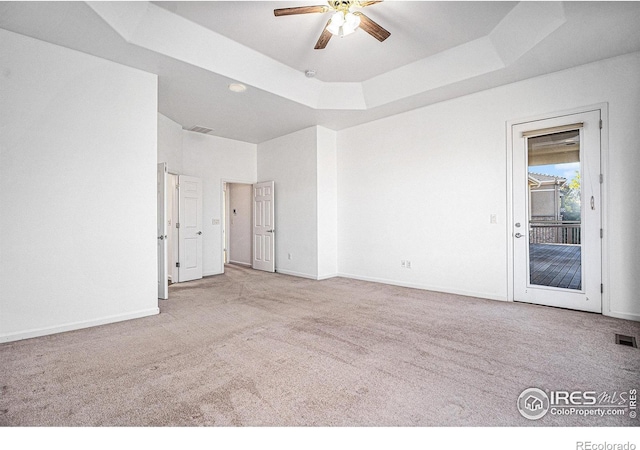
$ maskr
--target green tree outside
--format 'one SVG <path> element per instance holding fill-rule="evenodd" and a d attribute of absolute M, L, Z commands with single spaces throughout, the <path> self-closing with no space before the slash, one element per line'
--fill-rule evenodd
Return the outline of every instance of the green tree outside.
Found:
<path fill-rule="evenodd" d="M 561 189 L 562 194 L 564 195 L 563 208 L 562 210 L 563 220 L 572 221 L 581 221 L 581 183 L 580 172 L 576 170 L 574 178 L 570 182 L 565 184 Z"/>

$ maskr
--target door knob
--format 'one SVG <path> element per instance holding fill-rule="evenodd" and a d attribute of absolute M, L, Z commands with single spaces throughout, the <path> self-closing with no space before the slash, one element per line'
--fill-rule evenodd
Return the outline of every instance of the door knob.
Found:
<path fill-rule="evenodd" d="M 162 240 L 163 240 L 167 237 L 165 235 L 161 235 L 160 237 L 159 235 L 157 239 Z"/>
<path fill-rule="evenodd" d="M 524 237 L 523 236 L 523 234 L 522 234 L 518 232 L 519 233 L 515 233 L 515 237 L 518 238 Z"/>
<path fill-rule="evenodd" d="M 202 231 L 199 231 L 195 234 L 199 235 L 202 235 Z"/>
<path fill-rule="evenodd" d="M 266 231 L 269 233 L 272 233 L 276 230 L 273 229 L 271 229 Z"/>

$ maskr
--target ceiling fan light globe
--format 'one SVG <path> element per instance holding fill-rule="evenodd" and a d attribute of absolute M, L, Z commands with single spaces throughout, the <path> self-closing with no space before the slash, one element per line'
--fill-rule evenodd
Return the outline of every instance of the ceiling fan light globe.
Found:
<path fill-rule="evenodd" d="M 345 22 L 345 17 L 344 13 L 339 11 L 332 15 L 331 21 L 331 25 L 338 27 L 342 26 Z"/>
<path fill-rule="evenodd" d="M 342 26 L 343 30 L 343 35 L 347 35 L 353 33 L 357 29 L 360 24 L 360 18 L 356 15 L 348 12 L 345 16 L 345 20 Z"/>
<path fill-rule="evenodd" d="M 339 35 L 340 31 L 340 27 L 338 26 L 334 26 L 330 24 L 326 28 L 328 31 L 334 35 Z"/>
<path fill-rule="evenodd" d="M 326 28 L 329 32 L 335 35 L 342 37 L 353 33 L 357 29 L 360 24 L 360 17 L 356 15 L 349 12 L 345 13 L 341 12 L 337 12 L 333 15 L 329 24 Z"/>
<path fill-rule="evenodd" d="M 344 14 L 341 12 L 336 12 L 332 17 L 329 24 L 326 28 L 328 31 L 334 35 L 340 35 L 341 31 L 341 28 L 345 22 Z"/>

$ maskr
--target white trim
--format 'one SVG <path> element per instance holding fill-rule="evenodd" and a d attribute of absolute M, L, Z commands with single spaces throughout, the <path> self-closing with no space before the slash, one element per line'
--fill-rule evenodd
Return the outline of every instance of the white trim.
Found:
<path fill-rule="evenodd" d="M 525 123 L 557 118 L 599 110 L 607 109 L 608 102 L 601 103 L 583 106 L 555 112 L 533 115 L 535 116 L 524 117 L 507 121 L 508 126 L 523 124 Z"/>
<path fill-rule="evenodd" d="M 606 315 L 610 317 L 629 320 L 634 321 L 640 322 L 640 314 L 636 314 L 621 312 L 613 311 L 609 310 Z M 603 311 L 603 315 L 605 315 L 604 313 Z"/>
<path fill-rule="evenodd" d="M 514 273 L 513 242 L 512 236 L 513 224 L 513 138 L 512 128 L 515 124 L 514 121 L 506 121 L 506 137 L 507 141 L 506 150 L 506 184 L 506 222 L 505 236 L 507 241 L 507 250 L 506 254 L 507 262 L 507 301 L 514 302 L 514 285 L 513 281 Z"/>
<path fill-rule="evenodd" d="M 253 264 L 239 261 L 231 260 L 230 259 L 229 264 L 239 265 L 245 267 L 251 268 Z"/>
<path fill-rule="evenodd" d="M 0 335 L 0 343 L 10 342 L 37 337 L 81 329 L 108 324 L 160 314 L 160 309 L 157 307 L 149 309 L 137 311 L 85 321 L 74 322 L 56 326 L 33 329 L 19 332 Z"/>
<path fill-rule="evenodd" d="M 332 273 L 330 274 L 320 275 L 316 277 L 316 281 L 317 279 L 319 281 L 333 278 L 341 276 L 337 273 Z"/>
<path fill-rule="evenodd" d="M 308 279 L 320 281 L 333 278 L 343 276 L 338 273 L 334 273 L 316 276 L 309 274 L 301 273 L 287 270 L 283 270 L 276 268 L 276 273 L 298 277 Z"/>
<path fill-rule="evenodd" d="M 427 285 L 416 283 L 405 282 L 387 279 L 343 273 L 337 273 L 339 277 L 354 279 L 358 280 L 378 283 L 403 287 L 451 294 L 477 298 L 501 301 L 508 301 L 505 297 L 498 295 L 472 291 L 468 291 L 456 289 L 452 289 L 439 286 Z"/>
<path fill-rule="evenodd" d="M 315 280 L 319 279 L 317 277 L 317 276 L 310 274 L 302 273 L 286 270 L 282 270 L 276 267 L 275 272 L 277 273 L 298 277 Z"/>
<path fill-rule="evenodd" d="M 637 315 L 611 312 L 610 307 L 610 299 L 607 287 L 609 283 L 609 249 L 607 228 L 608 224 L 608 216 L 607 212 L 608 198 L 609 160 L 608 131 L 608 103 L 604 102 L 591 105 L 550 113 L 506 121 L 507 152 L 506 156 L 507 166 L 507 216 L 506 220 L 507 258 L 507 301 L 514 301 L 513 271 L 514 271 L 512 230 L 513 230 L 513 210 L 512 206 L 513 194 L 513 184 L 512 157 L 513 153 L 512 130 L 513 126 L 525 123 L 589 112 L 599 110 L 602 123 L 600 148 L 601 160 L 601 172 L 605 178 L 601 188 L 601 212 L 602 228 L 606 231 L 602 243 L 602 267 L 601 280 L 605 287 L 604 292 L 601 297 L 602 314 L 607 316 L 631 319 Z"/>
<path fill-rule="evenodd" d="M 603 103 L 598 106 L 601 112 L 600 118 L 602 122 L 601 135 L 601 173 L 603 176 L 603 182 L 601 185 L 601 227 L 604 233 L 601 243 L 602 260 L 601 275 L 601 281 L 604 287 L 604 291 L 601 296 L 602 304 L 602 314 L 608 316 L 640 321 L 640 315 L 624 313 L 618 313 L 611 310 L 610 301 L 610 293 L 609 254 L 609 236 L 608 229 L 609 221 L 608 216 L 609 194 L 609 132 L 609 114 L 608 103 Z"/>

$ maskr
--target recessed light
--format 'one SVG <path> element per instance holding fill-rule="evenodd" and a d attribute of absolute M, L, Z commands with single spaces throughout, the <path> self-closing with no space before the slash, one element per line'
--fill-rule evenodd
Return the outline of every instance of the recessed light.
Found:
<path fill-rule="evenodd" d="M 312 78 L 316 76 L 316 71 L 312 69 L 310 69 L 305 71 L 305 76 L 309 78 Z"/>
<path fill-rule="evenodd" d="M 228 86 L 228 88 L 233 92 L 240 93 L 246 91 L 246 86 L 240 83 L 233 83 Z"/>

